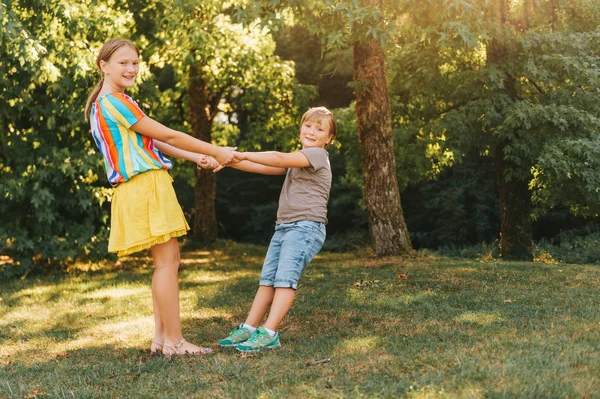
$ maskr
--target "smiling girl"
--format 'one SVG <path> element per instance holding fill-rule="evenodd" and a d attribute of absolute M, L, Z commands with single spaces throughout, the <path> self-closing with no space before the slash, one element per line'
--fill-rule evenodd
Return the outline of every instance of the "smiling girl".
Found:
<path fill-rule="evenodd" d="M 137 47 L 129 40 L 117 38 L 108 40 L 101 48 L 95 62 L 103 76 L 88 98 L 85 111 L 86 119 L 90 121 L 93 139 L 103 155 L 108 181 L 115 187 L 111 205 L 111 224 L 108 250 L 122 256 L 150 248 L 155 268 L 152 280 L 152 289 L 155 329 L 150 351 L 154 353 L 161 352 L 166 355 L 203 354 L 210 352 L 210 348 L 201 348 L 186 341 L 182 336 L 180 318 L 178 274 L 180 255 L 177 237 L 185 235 L 189 227 L 176 197 L 168 171 L 173 165 L 162 153 L 195 162 L 199 167 L 208 167 L 210 158 L 202 154 L 212 155 L 222 166 L 232 162 L 233 154 L 231 149 L 215 146 L 165 126 L 147 116 L 125 91 L 133 85 L 138 74 L 140 53 Z"/>

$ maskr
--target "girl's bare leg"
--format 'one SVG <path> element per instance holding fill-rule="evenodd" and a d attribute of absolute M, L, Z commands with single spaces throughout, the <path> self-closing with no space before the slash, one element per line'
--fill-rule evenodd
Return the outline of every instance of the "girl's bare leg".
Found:
<path fill-rule="evenodd" d="M 273 287 L 267 286 L 259 286 L 250 310 L 245 323 L 254 327 L 258 327 L 263 319 L 273 301 L 275 290 Z"/>
<path fill-rule="evenodd" d="M 164 327 L 158 306 L 157 300 L 156 285 L 157 287 L 156 278 L 156 271 L 152 278 L 152 289 L 153 309 L 155 325 L 154 335 L 151 346 L 150 351 L 153 352 L 158 352 L 162 351 L 164 340 Z"/>
<path fill-rule="evenodd" d="M 273 331 L 277 331 L 278 327 L 291 307 L 295 296 L 295 290 L 291 288 L 276 288 L 267 320 L 263 326 L 268 329 Z"/>
<path fill-rule="evenodd" d="M 158 312 L 155 312 L 155 324 L 162 325 L 163 336 L 165 344 L 178 344 L 182 338 L 180 319 L 179 292 L 178 277 L 178 269 L 180 261 L 180 254 L 177 240 L 174 238 L 163 244 L 159 244 L 152 247 L 152 252 L 155 268 L 153 279 L 153 301 Z M 181 349 L 184 352 L 198 352 L 202 349 L 195 345 L 186 342 Z"/>

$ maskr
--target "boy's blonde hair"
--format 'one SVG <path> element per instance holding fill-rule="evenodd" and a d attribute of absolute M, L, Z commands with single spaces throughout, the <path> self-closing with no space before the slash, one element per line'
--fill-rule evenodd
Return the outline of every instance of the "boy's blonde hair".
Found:
<path fill-rule="evenodd" d="M 325 107 L 314 107 L 309 109 L 302 117 L 300 126 L 303 126 L 306 121 L 322 122 L 324 120 L 328 120 L 330 128 L 329 131 L 331 139 L 331 142 L 324 147 L 329 148 L 330 144 L 335 140 L 337 133 L 337 122 L 335 117 L 332 112 Z"/>

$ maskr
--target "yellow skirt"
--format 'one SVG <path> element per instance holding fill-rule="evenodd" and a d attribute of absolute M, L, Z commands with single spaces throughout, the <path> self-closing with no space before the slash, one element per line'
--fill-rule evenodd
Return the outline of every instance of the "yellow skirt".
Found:
<path fill-rule="evenodd" d="M 118 185 L 115 189 L 111 206 L 111 225 L 108 252 L 116 252 L 119 257 L 149 248 L 155 245 L 165 243 L 172 238 L 187 234 L 189 227 L 177 198 L 172 184 L 173 180 L 165 169 L 147 171 L 135 176 L 127 182 Z"/>

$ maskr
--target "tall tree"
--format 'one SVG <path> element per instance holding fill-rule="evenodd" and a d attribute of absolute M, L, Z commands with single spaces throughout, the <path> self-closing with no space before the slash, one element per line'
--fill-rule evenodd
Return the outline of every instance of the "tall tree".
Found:
<path fill-rule="evenodd" d="M 464 155 L 475 151 L 495 159 L 501 214 L 501 248 L 504 259 L 532 260 L 531 217 L 555 205 L 569 205 L 574 213 L 591 214 L 599 207 L 597 163 L 589 160 L 598 158 L 598 103 L 592 99 L 600 83 L 597 67 L 599 54 L 594 49 L 598 42 L 598 4 L 585 2 L 539 2 L 530 0 L 519 3 L 497 0 L 489 2 L 446 0 L 443 8 L 416 7 L 404 16 L 405 26 L 400 45 L 393 56 L 394 64 L 403 66 L 393 68 L 392 89 L 404 121 L 419 121 L 420 127 L 415 134 L 449 151 L 457 163 Z M 557 188 L 565 185 L 578 187 L 576 191 L 566 192 Z"/>
<path fill-rule="evenodd" d="M 358 86 L 355 92 L 358 135 L 362 158 L 364 185 L 364 197 L 369 216 L 369 230 L 371 242 L 377 255 L 389 255 L 408 252 L 412 247 L 401 206 L 393 147 L 392 122 L 386 75 L 385 55 L 380 43 L 374 39 L 366 41 L 356 41 L 353 46 L 354 62 L 354 78 L 356 82 L 362 82 L 363 86 Z M 381 10 L 381 0 L 362 0 L 363 7 Z"/>

